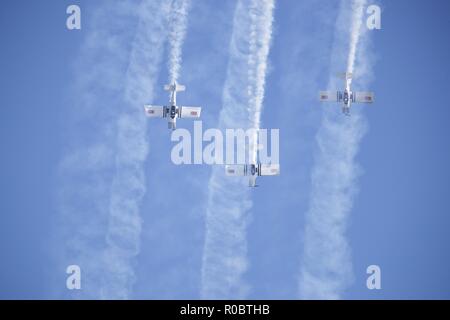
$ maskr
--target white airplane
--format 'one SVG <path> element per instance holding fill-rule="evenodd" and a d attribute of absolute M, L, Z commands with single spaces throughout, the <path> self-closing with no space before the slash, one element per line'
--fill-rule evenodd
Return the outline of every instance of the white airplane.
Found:
<path fill-rule="evenodd" d="M 280 164 L 262 164 L 257 164 L 232 165 L 226 165 L 225 169 L 227 176 L 249 176 L 249 187 L 257 187 L 256 182 L 256 178 L 259 176 L 272 176 L 280 174 Z"/>
<path fill-rule="evenodd" d="M 338 91 L 336 93 L 328 91 L 320 91 L 320 102 L 343 102 L 342 112 L 346 115 L 350 115 L 350 109 L 351 103 L 372 103 L 374 100 L 374 92 L 352 92 L 350 88 L 352 76 L 352 74 L 347 72 L 340 75 L 345 81 L 345 88 L 344 92 Z"/>
<path fill-rule="evenodd" d="M 201 111 L 201 107 L 184 106 L 177 106 L 176 100 L 176 96 L 177 92 L 185 90 L 185 86 L 175 83 L 171 85 L 165 85 L 164 88 L 167 91 L 171 91 L 170 97 L 169 106 L 145 105 L 144 107 L 147 117 L 168 118 L 168 128 L 175 130 L 176 128 L 176 122 L 177 118 L 199 118 Z"/>

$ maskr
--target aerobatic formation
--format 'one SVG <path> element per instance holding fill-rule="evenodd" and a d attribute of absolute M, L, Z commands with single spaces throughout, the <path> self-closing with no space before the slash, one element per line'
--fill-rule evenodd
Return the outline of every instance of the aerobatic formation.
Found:
<path fill-rule="evenodd" d="M 170 92 L 169 104 L 164 106 L 154 105 L 144 105 L 145 114 L 150 118 L 168 118 L 168 128 L 174 130 L 176 129 L 177 118 L 185 119 L 183 118 L 191 119 L 200 118 L 201 111 L 201 107 L 177 105 L 177 92 L 185 91 L 186 87 L 175 82 L 171 84 L 163 86 L 165 90 Z M 345 82 L 345 86 L 344 91 L 320 91 L 320 102 L 335 102 L 342 103 L 342 113 L 347 116 L 350 116 L 350 108 L 352 103 L 374 103 L 374 92 L 355 92 L 351 90 L 351 83 L 353 75 L 349 72 L 338 74 Z M 262 163 L 254 161 L 252 163 L 244 164 L 230 164 L 225 166 L 225 171 L 227 176 L 249 176 L 249 187 L 257 187 L 256 180 L 257 176 L 272 176 L 280 174 L 280 164 Z"/>
<path fill-rule="evenodd" d="M 196 119 L 200 118 L 202 108 L 197 106 L 187 106 L 177 105 L 177 92 L 185 91 L 185 86 L 178 84 L 177 80 L 181 66 L 181 47 L 186 31 L 186 18 L 189 5 L 188 1 L 174 2 L 178 8 L 173 9 L 169 15 L 171 22 L 169 36 L 171 50 L 169 62 L 170 84 L 164 86 L 164 90 L 170 91 L 169 105 L 154 105 L 150 104 L 144 105 L 145 114 L 150 118 L 167 118 L 169 129 L 176 130 L 177 119 Z M 342 113 L 349 117 L 352 103 L 374 103 L 374 92 L 351 91 L 351 86 L 353 75 L 352 71 L 355 58 L 356 42 L 359 38 L 352 35 L 352 43 L 349 58 L 348 71 L 338 75 L 344 80 L 344 91 L 319 91 L 319 98 L 320 102 L 333 102 L 342 103 Z M 261 176 L 272 176 L 280 174 L 280 163 L 261 163 L 258 159 L 258 149 L 262 147 L 257 141 L 257 137 L 249 136 L 249 143 L 244 146 L 249 155 L 247 163 L 233 164 L 225 164 L 225 170 L 226 176 L 249 176 L 249 187 L 256 187 L 256 177 Z M 263 100 L 265 75 L 264 73 L 266 61 L 262 61 L 261 67 L 255 71 L 251 70 L 248 74 L 249 81 L 256 79 L 255 75 L 262 70 L 257 83 L 256 87 L 261 87 L 258 93 L 248 90 L 248 104 L 256 104 L 256 110 L 248 118 L 254 118 L 251 124 L 252 128 L 243 128 L 259 130 L 259 121 L 261 105 Z M 250 53 L 256 48 L 255 44 L 260 41 L 264 44 L 264 39 L 256 39 L 256 33 L 253 32 L 249 44 Z M 357 16 L 355 21 L 356 25 L 352 25 L 352 32 L 359 28 L 361 17 Z M 250 29 L 258 28 L 257 20 L 251 22 Z M 268 40 L 264 48 L 266 60 L 269 49 Z M 270 11 L 273 7 L 273 1 L 268 1 L 266 6 Z M 262 38 L 270 39 L 266 33 L 262 32 Z M 354 14 L 360 14 L 360 8 L 355 10 Z M 360 4 L 357 0 L 354 4 Z"/>
<path fill-rule="evenodd" d="M 447 278 L 450 261 L 450 203 L 444 195 L 450 189 L 447 123 L 450 116 L 443 94 L 450 89 L 448 81 L 450 46 L 441 36 L 450 26 L 446 8 L 450 9 L 450 1 L 406 1 L 354 0 L 317 1 L 313 0 L 138 0 L 116 1 L 5 1 L 2 5 L 2 78 L 3 130 L 2 221 L 0 299 L 149 300 L 176 300 L 171 306 L 162 305 L 169 318 L 222 318 L 227 315 L 278 317 L 278 300 L 450 299 L 450 282 Z M 302 314 L 302 308 L 297 308 L 287 314 Z"/>

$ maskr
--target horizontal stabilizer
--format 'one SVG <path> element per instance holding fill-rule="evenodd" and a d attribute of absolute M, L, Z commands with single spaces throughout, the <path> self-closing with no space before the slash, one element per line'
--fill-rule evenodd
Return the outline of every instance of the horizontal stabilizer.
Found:
<path fill-rule="evenodd" d="M 342 72 L 344 73 L 339 73 L 336 75 L 340 78 L 345 80 L 352 79 L 353 75 L 352 73 L 348 72 Z"/>
<path fill-rule="evenodd" d="M 173 84 L 171 85 L 166 85 L 164 86 L 164 90 L 169 91 L 174 91 L 174 90 L 178 92 L 181 91 L 185 91 L 185 87 L 186 86 L 177 84 Z"/>

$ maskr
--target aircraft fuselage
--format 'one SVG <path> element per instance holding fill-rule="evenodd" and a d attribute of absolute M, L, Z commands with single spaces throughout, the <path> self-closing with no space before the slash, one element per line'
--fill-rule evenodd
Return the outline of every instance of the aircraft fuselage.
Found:
<path fill-rule="evenodd" d="M 343 103 L 343 110 L 342 110 L 344 114 L 349 115 L 350 111 L 350 107 L 353 99 L 353 94 L 348 87 L 344 90 L 342 99 Z"/>
<path fill-rule="evenodd" d="M 176 103 L 176 95 L 177 91 L 176 90 L 176 85 L 171 92 L 170 101 L 170 108 L 168 108 L 169 119 L 168 128 L 174 130 L 176 127 L 176 119 L 178 115 Z"/>
<path fill-rule="evenodd" d="M 258 172 L 258 168 L 255 164 L 251 164 L 250 166 L 249 179 L 249 186 L 252 187 L 256 187 L 256 179 L 259 174 Z"/>

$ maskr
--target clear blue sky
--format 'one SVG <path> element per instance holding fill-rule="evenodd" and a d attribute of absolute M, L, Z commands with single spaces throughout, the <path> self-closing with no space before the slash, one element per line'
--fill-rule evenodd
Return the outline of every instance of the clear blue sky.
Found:
<path fill-rule="evenodd" d="M 355 280 L 344 294 L 343 298 L 450 298 L 450 216 L 450 150 L 448 141 L 450 114 L 446 93 L 450 92 L 450 44 L 448 40 L 450 3 L 444 0 L 424 1 L 396 0 L 382 3 L 382 30 L 372 32 L 376 61 L 371 89 L 376 93 L 376 103 L 364 109 L 370 129 L 363 139 L 357 159 L 364 172 L 359 181 L 359 192 L 351 214 L 348 237 L 351 246 Z M 0 298 L 38 298 L 71 297 L 65 290 L 65 266 L 71 263 L 64 255 L 65 242 L 60 231 L 81 228 L 90 215 L 89 209 L 71 222 L 61 218 L 59 192 L 66 182 L 80 189 L 87 180 L 82 177 L 65 180 L 57 170 L 68 147 L 81 142 L 92 142 L 106 119 L 99 110 L 87 111 L 76 123 L 77 101 L 72 92 L 77 64 L 83 64 L 79 54 L 87 35 L 94 24 L 92 13 L 98 8 L 115 5 L 108 1 L 4 1 L 0 10 L 0 80 L 1 96 L 0 138 L 3 150 L 0 162 Z M 302 237 L 310 190 L 310 175 L 314 160 L 315 136 L 320 123 L 322 106 L 316 100 L 317 94 L 327 83 L 330 66 L 318 60 L 328 59 L 332 42 L 338 0 L 326 6 L 335 10 L 325 11 L 313 0 L 297 1 L 279 1 L 275 10 L 274 33 L 262 120 L 263 128 L 280 128 L 282 175 L 261 180 L 259 189 L 253 190 L 252 222 L 248 229 L 250 269 L 245 276 L 252 289 L 249 298 L 293 299 L 298 297 L 298 276 L 303 248 Z M 208 179 L 211 169 L 207 166 L 174 166 L 170 161 L 171 142 L 166 123 L 153 121 L 148 124 L 150 151 L 146 164 L 147 192 L 142 203 L 141 214 L 143 221 L 140 252 L 134 264 L 137 280 L 133 289 L 133 298 L 198 298 L 204 231 L 204 218 Z M 180 80 L 189 89 L 178 98 L 185 104 L 203 104 L 203 127 L 215 127 L 221 105 L 221 95 L 227 63 L 227 51 L 232 25 L 234 1 L 220 4 L 209 1 L 195 1 L 190 16 Z M 82 31 L 68 31 L 65 26 L 66 6 L 77 3 L 82 8 Z M 382 268 L 382 290 L 367 291 L 365 268 L 375 263 Z M 166 63 L 162 62 L 155 103 L 168 99 L 161 87 L 168 77 Z M 91 91 L 104 109 L 114 98 L 93 87 Z M 192 122 L 180 122 L 181 126 L 192 130 Z M 130 42 L 136 23 L 129 23 Z M 83 68 L 95 70 L 95 65 Z"/>

